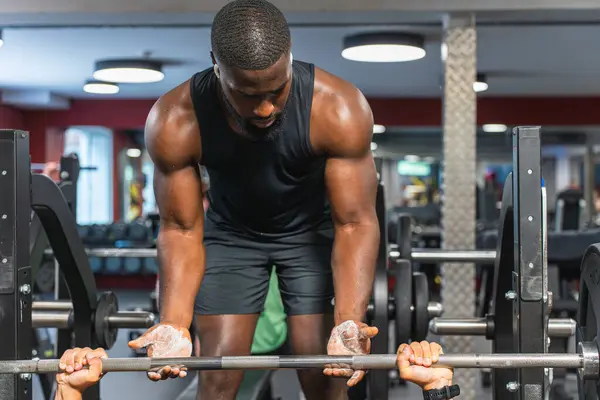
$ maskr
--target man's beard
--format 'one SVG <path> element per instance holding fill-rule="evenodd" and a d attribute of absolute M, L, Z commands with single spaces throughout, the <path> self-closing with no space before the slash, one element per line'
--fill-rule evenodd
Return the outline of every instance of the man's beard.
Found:
<path fill-rule="evenodd" d="M 254 125 L 247 119 L 239 115 L 232 104 L 229 101 L 223 93 L 221 97 L 228 113 L 234 125 L 234 129 L 244 136 L 254 141 L 271 141 L 276 139 L 283 130 L 283 126 L 286 119 L 286 115 L 285 106 L 283 111 L 275 116 L 275 121 L 269 126 L 265 128 L 258 127 Z"/>

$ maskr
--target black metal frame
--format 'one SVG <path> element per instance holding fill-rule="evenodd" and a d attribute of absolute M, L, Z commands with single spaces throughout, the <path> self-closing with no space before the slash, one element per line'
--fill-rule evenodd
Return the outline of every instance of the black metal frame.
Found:
<path fill-rule="evenodd" d="M 34 283 L 34 293 L 36 293 L 36 278 L 45 257 L 45 252 L 49 246 L 48 237 L 37 214 L 32 211 L 32 220 L 30 226 L 30 258 Z M 72 329 L 58 329 L 56 341 L 53 345 L 48 339 L 48 328 L 33 329 L 32 342 L 33 349 L 38 349 L 36 356 L 42 358 L 48 358 L 43 353 L 43 349 L 52 349 L 52 358 L 62 354 L 68 349 L 72 347 L 73 333 Z M 61 158 L 61 175 L 65 170 L 67 175 L 61 176 L 59 187 L 72 213 L 76 216 L 76 206 L 77 192 L 76 181 L 71 181 L 71 178 L 77 178 L 79 174 L 79 162 L 75 155 Z M 54 374 L 39 374 L 43 397 L 48 400 L 53 399 L 55 379 Z M 57 299 L 70 300 L 70 294 L 59 267 L 55 272 L 55 290 Z"/>
<path fill-rule="evenodd" d="M 47 176 L 30 173 L 29 134 L 23 131 L 5 130 L 0 132 L 0 216 L 0 308 L 5 313 L 0 320 L 2 339 L 0 347 L 0 360 L 29 359 L 32 355 L 31 295 L 32 291 L 32 277 L 30 263 L 30 230 L 31 210 L 33 209 L 44 231 L 49 232 L 48 241 L 63 274 L 74 309 L 73 336 L 69 335 L 68 346 L 96 347 L 92 320 L 98 300 L 94 277 L 82 242 L 79 236 L 75 218 L 61 189 Z M 31 375 L 0 375 L 0 400 L 28 400 L 32 398 Z M 99 385 L 95 385 L 84 392 L 84 400 L 99 400 Z"/>
<path fill-rule="evenodd" d="M 494 302 L 493 319 L 495 323 L 493 337 L 487 337 L 494 340 L 493 352 L 504 353 L 546 353 L 548 348 L 547 324 L 549 313 L 548 303 L 546 233 L 546 220 L 542 190 L 541 159 L 541 136 L 539 127 L 520 127 L 513 130 L 513 171 L 507 179 L 503 194 L 500 231 L 497 251 L 499 255 L 496 262 L 494 281 Z M 548 378 L 543 368 L 530 368 L 519 370 L 493 370 L 494 397 L 508 400 L 542 398 L 547 389 Z M 507 385 L 510 381 L 514 383 L 512 392 L 508 390 Z"/>
<path fill-rule="evenodd" d="M 49 178 L 43 175 L 33 174 L 31 181 L 31 191 L 32 195 L 31 206 L 36 213 L 46 232 L 53 232 L 47 237 L 68 288 L 77 288 L 77 290 L 70 290 L 70 298 L 73 304 L 74 316 L 73 324 L 74 342 L 70 334 L 59 335 L 59 342 L 58 351 L 61 352 L 74 345 L 78 347 L 91 347 L 96 345 L 93 335 L 93 325 L 90 316 L 94 315 L 97 299 L 97 292 L 94 277 L 82 242 L 78 233 L 75 218 L 60 188 Z M 85 400 L 99 399 L 99 386 L 97 385 L 85 390 L 84 395 Z"/>
<path fill-rule="evenodd" d="M 80 171 L 79 158 L 74 154 L 61 157 L 60 164 L 60 179 L 61 177 L 60 188 L 62 193 L 72 214 L 76 221 L 77 205 L 77 182 Z M 71 296 L 69 292 L 67 282 L 63 272 L 60 267 L 56 272 L 56 286 L 55 291 L 57 300 L 69 300 Z M 67 349 L 71 348 L 73 332 L 73 330 L 58 330 L 57 339 L 55 348 L 57 354 L 63 354 Z"/>
<path fill-rule="evenodd" d="M 502 196 L 502 206 L 497 254 L 494 276 L 493 313 L 487 319 L 494 322 L 493 328 L 487 338 L 493 340 L 493 351 L 497 353 L 546 353 L 548 348 L 548 333 L 547 328 L 549 312 L 548 299 L 546 236 L 546 221 L 542 189 L 541 156 L 541 136 L 539 127 L 518 127 L 513 132 L 513 172 L 507 177 Z M 547 389 L 548 379 L 543 368 L 529 368 L 521 370 L 511 369 L 493 371 L 494 398 L 512 400 L 542 398 Z M 512 391 L 507 390 L 507 385 L 512 382 Z"/>
<path fill-rule="evenodd" d="M 26 132 L 13 130 L 0 130 L 0 285 L 0 308 L 3 314 L 0 320 L 0 330 L 2 338 L 0 349 L 0 360 L 30 359 L 31 355 L 31 334 L 32 330 L 31 317 L 31 292 L 32 282 L 29 258 L 29 226 L 31 214 L 30 207 L 29 185 L 30 179 L 29 136 Z M 31 374 L 14 375 L 0 375 L 0 399 L 5 400 L 32 400 Z"/>
<path fill-rule="evenodd" d="M 545 213 L 542 194 L 541 151 L 541 136 L 539 127 L 520 127 L 513 130 L 513 175 L 515 239 L 514 256 L 515 268 L 520 279 L 517 288 L 518 297 L 515 303 L 519 341 L 519 353 L 546 353 L 548 349 L 548 336 L 547 327 L 549 312 L 548 304 L 547 263 Z M 546 392 L 548 380 L 543 368 L 532 368 L 519 370 L 519 393 L 521 399 L 533 399 L 541 393 L 541 399 Z"/>

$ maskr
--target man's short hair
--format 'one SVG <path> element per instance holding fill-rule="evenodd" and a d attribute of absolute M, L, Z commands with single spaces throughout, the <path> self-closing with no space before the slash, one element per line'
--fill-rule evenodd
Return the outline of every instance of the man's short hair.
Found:
<path fill-rule="evenodd" d="M 281 11 L 267 0 L 234 0 L 227 4 L 218 12 L 213 21 L 211 35 L 212 51 L 217 60 L 228 66 L 236 67 L 245 70 L 260 70 L 268 68 L 281 58 L 284 53 L 290 51 L 291 43 L 291 37 L 289 27 L 285 18 Z"/>

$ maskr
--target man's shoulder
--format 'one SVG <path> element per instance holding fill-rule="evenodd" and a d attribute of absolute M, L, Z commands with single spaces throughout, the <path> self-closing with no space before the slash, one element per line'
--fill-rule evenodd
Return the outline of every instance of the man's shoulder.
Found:
<path fill-rule="evenodd" d="M 199 131 L 194 109 L 190 96 L 189 81 L 187 81 L 161 96 L 155 103 L 149 113 L 146 123 L 145 129 L 146 143 L 151 146 L 159 147 L 161 151 L 157 154 L 169 158 L 169 153 L 177 156 L 186 154 L 191 152 L 195 154 L 197 148 L 199 152 Z"/>
<path fill-rule="evenodd" d="M 311 127 L 315 127 L 315 132 L 311 132 L 311 136 L 316 136 L 319 142 L 332 143 L 348 140 L 357 135 L 364 136 L 365 132 L 372 133 L 373 119 L 371 109 L 365 97 L 357 87 L 348 81 L 319 68 L 315 68 L 315 82 L 311 118 Z"/>
<path fill-rule="evenodd" d="M 146 123 L 146 130 L 162 132 L 166 129 L 171 132 L 174 129 L 182 129 L 190 127 L 190 124 L 197 126 L 194 107 L 190 95 L 189 80 L 188 80 L 161 96 L 155 103 L 149 113 Z"/>

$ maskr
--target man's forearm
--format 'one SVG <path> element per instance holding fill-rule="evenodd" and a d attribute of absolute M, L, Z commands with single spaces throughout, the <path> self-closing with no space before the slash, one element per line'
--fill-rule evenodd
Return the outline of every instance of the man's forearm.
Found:
<path fill-rule="evenodd" d="M 164 323 L 170 323 L 189 328 L 192 322 L 195 299 L 203 277 L 205 268 L 205 249 L 203 243 L 203 232 L 186 231 L 177 229 L 161 229 L 158 237 L 157 244 L 160 267 L 160 321 Z"/>
<path fill-rule="evenodd" d="M 55 400 L 82 400 L 82 393 L 77 390 L 59 383 L 56 390 Z"/>
<path fill-rule="evenodd" d="M 373 284 L 380 237 L 380 233 L 377 219 L 373 221 L 337 226 L 335 230 L 335 238 L 332 259 L 332 263 L 335 291 L 335 321 L 336 325 L 347 320 L 361 321 L 364 317 L 371 295 Z"/>

